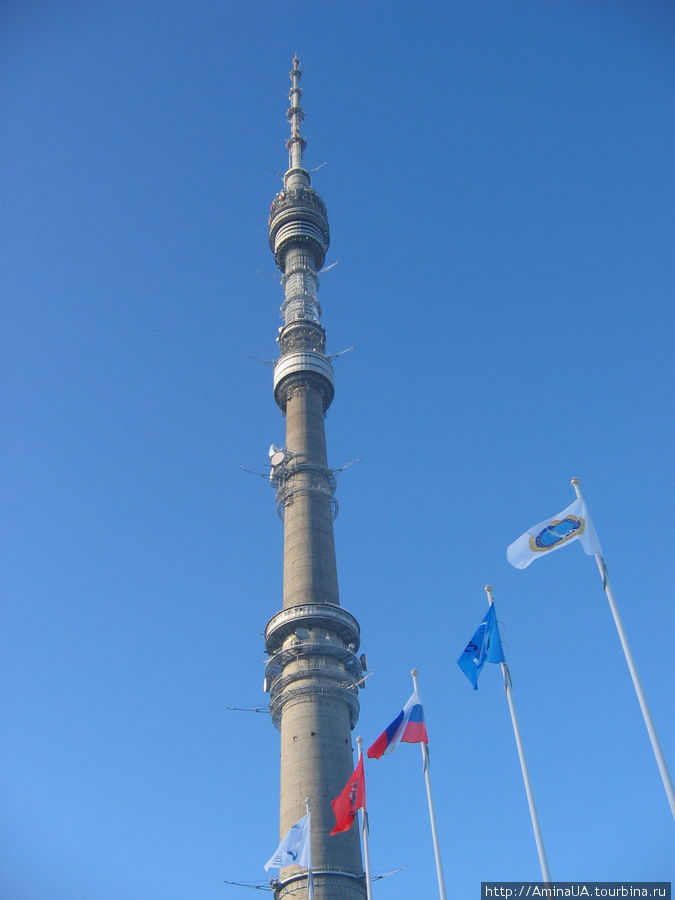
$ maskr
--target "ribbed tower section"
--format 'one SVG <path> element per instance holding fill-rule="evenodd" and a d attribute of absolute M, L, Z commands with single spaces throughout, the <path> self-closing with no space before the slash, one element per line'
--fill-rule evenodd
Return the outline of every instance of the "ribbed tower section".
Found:
<path fill-rule="evenodd" d="M 355 900 L 366 896 L 358 828 L 330 837 L 335 821 L 330 801 L 340 793 L 355 765 L 350 737 L 359 713 L 357 681 L 363 676 L 358 655 L 360 636 L 357 620 L 340 606 L 333 532 L 335 477 L 327 463 L 324 416 L 334 396 L 333 367 L 325 352 L 325 335 L 318 298 L 319 275 L 329 243 L 329 229 L 325 205 L 313 188 L 303 161 L 305 142 L 299 130 L 303 118 L 300 62 L 295 56 L 291 72 L 290 107 L 289 167 L 284 176 L 284 186 L 272 203 L 269 222 L 269 244 L 281 273 L 285 298 L 281 308 L 284 323 L 279 332 L 280 355 L 274 370 L 274 397 L 286 419 L 286 443 L 284 448 L 270 447 L 271 481 L 277 492 L 277 507 L 284 524 L 283 608 L 266 624 L 265 647 L 268 657 L 265 682 L 273 721 L 281 735 L 280 836 L 305 814 L 307 798 L 311 803 L 311 829 L 315 900 Z M 274 898 L 307 897 L 307 870 L 292 866 L 280 870 Z"/>

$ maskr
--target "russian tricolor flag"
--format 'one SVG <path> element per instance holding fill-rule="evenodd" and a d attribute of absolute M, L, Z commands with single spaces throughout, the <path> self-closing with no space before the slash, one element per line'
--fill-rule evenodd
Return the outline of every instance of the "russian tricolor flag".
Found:
<path fill-rule="evenodd" d="M 424 718 L 423 708 L 419 694 L 415 691 L 409 699 L 400 713 L 371 746 L 367 752 L 367 757 L 378 759 L 384 754 L 393 752 L 401 741 L 412 743 L 422 742 L 428 745 L 428 736 Z"/>

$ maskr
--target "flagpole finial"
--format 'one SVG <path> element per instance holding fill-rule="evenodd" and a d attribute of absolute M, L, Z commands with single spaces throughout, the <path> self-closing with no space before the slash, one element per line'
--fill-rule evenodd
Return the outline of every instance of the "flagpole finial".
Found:
<path fill-rule="evenodd" d="M 576 476 L 571 479 L 571 485 L 577 487 L 580 483 L 580 479 Z"/>
<path fill-rule="evenodd" d="M 418 690 L 418 683 L 417 681 L 418 671 L 416 668 L 412 668 L 414 669 L 411 669 L 411 675 L 413 680 L 413 684 L 415 692 L 419 691 Z"/>
<path fill-rule="evenodd" d="M 573 487 L 575 491 L 577 498 L 581 498 L 580 483 L 580 479 L 577 477 L 573 477 L 570 482 Z"/>
<path fill-rule="evenodd" d="M 492 593 L 493 591 L 493 586 L 489 584 L 487 584 L 484 589 L 486 593 Z"/>

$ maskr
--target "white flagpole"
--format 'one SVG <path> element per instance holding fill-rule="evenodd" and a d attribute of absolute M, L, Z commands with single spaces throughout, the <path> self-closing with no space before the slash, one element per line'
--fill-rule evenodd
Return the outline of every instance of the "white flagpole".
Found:
<path fill-rule="evenodd" d="M 636 666 L 613 594 L 609 580 L 608 570 L 602 554 L 599 552 L 594 554 L 605 593 L 607 597 L 636 693 L 668 800 L 673 817 L 675 818 L 675 793 L 665 757 L 662 750 L 656 729 L 649 709 Z M 580 480 L 576 477 L 571 479 L 577 498 L 582 499 L 580 488 Z"/>
<path fill-rule="evenodd" d="M 429 757 L 426 743 L 422 742 L 420 743 L 423 761 L 423 770 L 425 779 L 431 827 L 435 858 L 440 900 L 446 900 L 446 894 L 438 837 L 433 802 L 429 769 Z M 418 670 L 413 668 L 411 671 L 415 692 L 418 692 L 418 684 L 417 680 Z"/>
<path fill-rule="evenodd" d="M 364 852 L 365 872 L 367 900 L 372 900 L 369 849 L 368 840 L 369 830 L 367 806 L 361 807 L 361 825 L 363 840 Z M 363 756 L 362 749 L 363 738 L 360 736 L 357 737 L 358 755 L 359 762 Z M 365 769 L 364 771 L 364 779 L 365 777 Z"/>
<path fill-rule="evenodd" d="M 550 872 L 532 788 L 513 698 L 511 676 L 506 662 L 500 662 L 504 683 L 504 688 L 509 708 L 526 793 L 543 881 L 547 883 L 551 882 Z M 493 589 L 491 585 L 486 585 L 485 590 L 487 594 L 489 605 L 493 604 Z"/>
<path fill-rule="evenodd" d="M 308 871 L 307 900 L 313 900 L 314 896 L 313 874 L 312 869 L 311 831 L 311 817 L 310 813 L 311 807 L 311 803 L 310 798 L 306 798 L 306 811 L 308 818 L 309 840 L 310 841 L 309 848 Z"/>

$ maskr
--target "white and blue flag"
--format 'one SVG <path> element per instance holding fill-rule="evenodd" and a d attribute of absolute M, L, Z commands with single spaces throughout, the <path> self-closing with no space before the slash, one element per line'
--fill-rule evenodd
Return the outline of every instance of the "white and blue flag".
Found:
<path fill-rule="evenodd" d="M 559 513 L 531 527 L 507 548 L 507 561 L 516 568 L 523 569 L 527 567 L 536 559 L 561 548 L 567 544 L 579 540 L 586 554 L 593 555 L 602 551 L 594 527 L 583 498 L 578 498 L 569 506 Z"/>
<path fill-rule="evenodd" d="M 310 814 L 309 812 L 292 826 L 283 838 L 274 854 L 265 864 L 265 870 L 272 868 L 281 868 L 292 865 L 296 865 L 311 868 L 311 849 Z"/>

